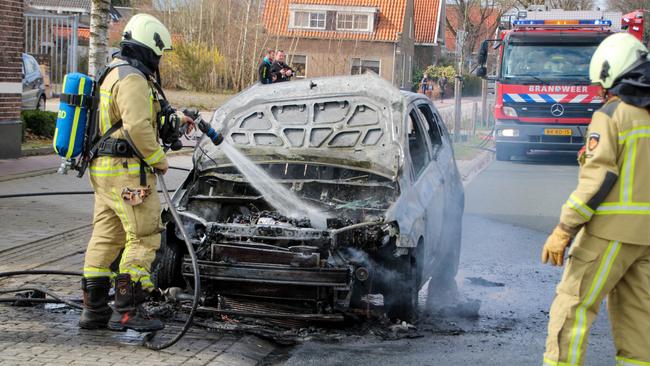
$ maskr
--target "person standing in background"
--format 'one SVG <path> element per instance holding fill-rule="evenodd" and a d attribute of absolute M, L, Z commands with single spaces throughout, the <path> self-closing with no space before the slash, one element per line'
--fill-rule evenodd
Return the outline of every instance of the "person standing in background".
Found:
<path fill-rule="evenodd" d="M 274 60 L 275 54 L 275 50 L 268 50 L 258 68 L 258 79 L 260 83 L 265 84 L 272 84 L 272 75 L 271 68 Z"/>

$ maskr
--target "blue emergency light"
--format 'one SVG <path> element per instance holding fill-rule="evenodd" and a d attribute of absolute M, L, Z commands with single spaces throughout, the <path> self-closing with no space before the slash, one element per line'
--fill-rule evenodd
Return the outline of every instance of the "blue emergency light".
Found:
<path fill-rule="evenodd" d="M 515 20 L 512 25 L 519 26 L 558 26 L 567 25 L 590 26 L 611 26 L 613 21 L 609 20 L 595 19 L 597 20 Z"/>

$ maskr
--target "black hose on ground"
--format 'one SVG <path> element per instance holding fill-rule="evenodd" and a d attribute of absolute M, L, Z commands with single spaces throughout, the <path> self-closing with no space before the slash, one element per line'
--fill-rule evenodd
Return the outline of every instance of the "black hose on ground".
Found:
<path fill-rule="evenodd" d="M 0 294 L 13 293 L 21 292 L 26 291 L 35 291 L 40 292 L 47 295 L 51 297 L 58 302 L 65 304 L 73 308 L 79 309 L 83 309 L 83 306 L 79 304 L 69 300 L 63 298 L 44 288 L 27 286 L 28 287 L 13 288 L 0 290 Z M 22 298 L 16 298 L 16 301 L 24 300 L 25 301 L 30 301 L 29 298 L 20 299 Z"/>
<path fill-rule="evenodd" d="M 166 186 L 163 176 L 160 172 L 155 172 L 163 192 L 163 195 L 174 220 L 183 237 L 185 243 L 191 258 L 194 275 L 194 290 L 192 306 L 188 316 L 182 328 L 172 339 L 159 344 L 153 343 L 153 338 L 156 333 L 151 333 L 146 336 L 144 342 L 144 346 L 153 350 L 161 350 L 169 347 L 175 344 L 184 336 L 191 326 L 200 300 L 200 279 L 198 261 L 197 257 L 190 239 L 174 206 Z"/>
<path fill-rule="evenodd" d="M 83 276 L 82 272 L 76 271 L 52 270 L 19 270 L 21 271 L 16 271 L 0 272 L 0 278 L 7 277 L 23 275 L 51 275 L 74 276 Z"/>

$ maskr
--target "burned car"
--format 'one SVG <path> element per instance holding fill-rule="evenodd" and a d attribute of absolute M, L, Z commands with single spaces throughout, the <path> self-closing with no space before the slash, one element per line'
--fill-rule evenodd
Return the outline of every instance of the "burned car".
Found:
<path fill-rule="evenodd" d="M 271 85 L 255 85 L 237 95 L 215 112 L 210 124 L 224 135 L 224 144 L 215 147 L 206 137 L 199 141 L 193 157 L 194 168 L 172 198 L 198 254 L 204 302 L 219 313 L 254 315 L 271 314 L 323 320 L 342 319 L 343 314 L 354 314 L 368 308 L 369 299 L 383 298 L 383 310 L 392 319 L 413 320 L 417 313 L 419 288 L 430 278 L 432 283 L 452 282 L 458 267 L 464 195 L 448 132 L 434 105 L 423 95 L 400 91 L 378 76 L 368 75 L 309 79 Z M 189 259 L 183 254 L 181 236 L 169 220 L 153 270 L 153 277 L 160 288 L 190 284 L 193 273 Z M 279 185 L 282 190 L 268 193 L 264 185 Z M 251 166 L 265 174 L 245 173 Z"/>

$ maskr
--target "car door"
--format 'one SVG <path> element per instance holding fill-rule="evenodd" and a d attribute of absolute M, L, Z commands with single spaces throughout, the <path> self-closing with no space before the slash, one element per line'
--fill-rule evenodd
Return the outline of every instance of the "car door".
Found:
<path fill-rule="evenodd" d="M 437 163 L 434 158 L 434 148 L 429 137 L 428 125 L 424 116 L 418 109 L 416 104 L 412 104 L 409 108 L 409 122 L 407 129 L 409 155 L 411 159 L 412 188 L 413 194 L 422 210 L 417 211 L 420 216 L 416 219 L 422 226 L 418 233 L 424 237 L 423 246 L 420 252 L 423 258 L 423 279 L 427 279 L 430 268 L 429 258 L 439 244 L 444 208 L 442 202 L 444 197 L 443 182 Z"/>
<path fill-rule="evenodd" d="M 460 237 L 462 229 L 462 217 L 464 209 L 464 192 L 461 180 L 454 157 L 452 143 L 443 121 L 436 109 L 430 102 L 425 101 L 418 105 L 418 109 L 424 116 L 429 128 L 429 135 L 433 145 L 434 159 L 438 165 L 443 182 L 442 187 L 443 194 L 442 198 L 438 203 L 443 209 L 442 221 L 436 223 L 440 228 L 440 236 L 438 244 L 433 254 L 426 257 L 431 260 L 430 268 L 436 270 L 436 266 L 448 266 L 452 263 L 444 262 L 457 257 L 454 253 L 458 253 L 460 249 Z"/>

